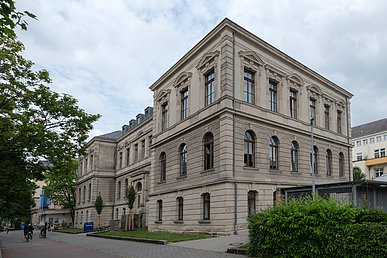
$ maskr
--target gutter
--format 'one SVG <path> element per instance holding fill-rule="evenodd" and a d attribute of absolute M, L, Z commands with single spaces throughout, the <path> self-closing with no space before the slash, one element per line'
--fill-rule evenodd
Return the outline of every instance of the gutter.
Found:
<path fill-rule="evenodd" d="M 233 134 L 232 132 L 233 141 L 232 139 L 233 145 L 233 149 L 232 174 L 234 182 L 234 233 L 236 236 L 237 232 L 237 217 L 238 219 L 237 212 L 238 212 L 237 207 L 238 209 L 237 203 L 238 205 L 237 198 L 237 186 L 238 186 L 236 178 L 235 157 L 235 90 L 236 86 L 235 73 L 235 69 L 236 65 L 235 60 L 236 53 L 235 48 L 235 32 L 234 30 L 232 34 L 233 60 L 233 65 L 232 69 L 233 79 L 232 83 L 233 89 L 232 110 L 233 108 L 233 130 L 232 128 Z"/>

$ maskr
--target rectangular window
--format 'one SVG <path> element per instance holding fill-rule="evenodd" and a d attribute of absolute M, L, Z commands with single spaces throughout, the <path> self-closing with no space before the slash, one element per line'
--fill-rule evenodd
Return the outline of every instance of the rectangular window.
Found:
<path fill-rule="evenodd" d="M 187 88 L 180 92 L 181 96 L 181 120 L 183 120 L 187 118 L 188 116 L 188 94 L 189 96 L 188 88 Z"/>
<path fill-rule="evenodd" d="M 152 141 L 152 136 L 149 136 L 148 140 L 149 140 L 148 154 L 150 157 L 151 153 L 151 149 Z"/>
<path fill-rule="evenodd" d="M 79 188 L 78 191 L 78 204 L 82 203 L 81 202 L 81 188 Z"/>
<path fill-rule="evenodd" d="M 270 80 L 269 79 L 269 84 L 270 100 L 269 98 L 270 111 L 277 112 L 277 85 L 278 83 L 274 81 Z"/>
<path fill-rule="evenodd" d="M 244 73 L 244 100 L 249 103 L 254 104 L 255 102 L 255 80 L 254 82 L 255 73 L 248 70 L 245 70 Z"/>
<path fill-rule="evenodd" d="M 381 177 L 384 173 L 384 168 L 376 168 L 375 171 L 375 177 Z"/>
<path fill-rule="evenodd" d="M 352 144 L 353 148 L 355 146 L 355 142 L 353 140 Z"/>
<path fill-rule="evenodd" d="M 290 114 L 291 118 L 297 119 L 297 91 L 293 89 L 291 89 L 290 92 Z"/>
<path fill-rule="evenodd" d="M 166 103 L 161 106 L 162 110 L 162 119 L 161 123 L 162 131 L 166 129 L 168 126 L 168 103 Z"/>
<path fill-rule="evenodd" d="M 135 148 L 134 151 L 134 162 L 137 162 L 138 160 L 138 144 L 135 144 L 134 147 Z"/>
<path fill-rule="evenodd" d="M 374 158 L 386 157 L 385 156 L 385 148 L 380 148 L 382 149 L 376 149 L 374 152 Z"/>
<path fill-rule="evenodd" d="M 377 136 L 376 138 L 376 142 L 381 142 L 381 138 L 382 140 L 381 136 Z"/>
<path fill-rule="evenodd" d="M 145 157 L 145 140 L 142 140 L 141 143 L 141 149 L 142 147 L 141 152 L 141 158 L 144 159 Z"/>
<path fill-rule="evenodd" d="M 338 134 L 342 134 L 342 113 L 341 111 L 337 111 L 337 132 Z"/>
<path fill-rule="evenodd" d="M 356 146 L 361 146 L 361 141 L 359 140 L 356 141 Z"/>
<path fill-rule="evenodd" d="M 119 168 L 122 168 L 123 162 L 122 164 L 123 158 L 123 154 L 121 151 L 119 154 Z"/>
<path fill-rule="evenodd" d="M 380 155 L 381 157 L 385 157 L 385 148 L 381 148 L 383 149 L 380 149 Z"/>
<path fill-rule="evenodd" d="M 126 166 L 129 166 L 130 162 L 130 148 L 127 148 L 126 151 Z"/>
<path fill-rule="evenodd" d="M 202 195 L 203 201 L 203 220 L 210 220 L 210 194 L 208 193 L 206 193 Z"/>
<path fill-rule="evenodd" d="M 363 139 L 363 145 L 367 145 L 368 143 L 368 139 Z"/>
<path fill-rule="evenodd" d="M 330 126 L 330 106 L 326 105 L 324 105 L 324 128 L 328 130 L 329 130 Z"/>
<path fill-rule="evenodd" d="M 90 155 L 90 170 L 92 171 L 93 170 L 94 156 L 92 155 Z"/>
<path fill-rule="evenodd" d="M 377 150 L 374 150 L 374 158 L 379 158 L 380 157 L 380 153 L 379 149 L 375 149 Z"/>
<path fill-rule="evenodd" d="M 358 158 L 355 160 L 360 161 L 362 160 L 362 153 L 360 152 L 361 153 L 357 153 L 356 157 Z"/>
<path fill-rule="evenodd" d="M 315 125 L 316 125 L 316 100 L 312 98 L 310 98 L 310 118 L 314 118 L 312 124 Z"/>
<path fill-rule="evenodd" d="M 215 99 L 215 83 L 214 70 L 212 70 L 206 74 L 205 77 L 205 105 L 207 106 L 213 103 Z"/>
<path fill-rule="evenodd" d="M 368 140 L 370 140 L 370 144 L 373 144 L 374 142 L 374 138 L 373 137 Z"/>
<path fill-rule="evenodd" d="M 384 141 L 387 141 L 387 135 L 384 135 L 383 138 Z"/>

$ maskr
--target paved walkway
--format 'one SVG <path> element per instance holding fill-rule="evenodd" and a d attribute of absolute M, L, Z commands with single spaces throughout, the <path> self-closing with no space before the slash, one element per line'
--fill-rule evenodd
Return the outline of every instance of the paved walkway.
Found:
<path fill-rule="evenodd" d="M 115 255 L 123 257 L 138 258 L 195 258 L 199 257 L 204 258 L 241 258 L 246 256 L 240 255 L 236 255 L 224 253 L 228 246 L 233 243 L 238 242 L 242 235 L 230 236 L 208 239 L 204 242 L 192 241 L 185 242 L 186 246 L 179 246 L 178 244 L 168 245 L 160 245 L 128 241 L 107 239 L 102 238 L 88 237 L 83 234 L 76 235 L 53 232 L 48 232 L 47 239 L 44 240 L 47 246 L 53 245 L 57 243 L 68 246 L 66 248 L 72 249 L 81 248 L 107 254 L 107 256 L 111 255 Z M 0 248 L 12 248 L 12 243 L 9 237 L 3 233 L 0 233 Z M 11 234 L 22 234 L 22 231 L 16 231 Z"/>

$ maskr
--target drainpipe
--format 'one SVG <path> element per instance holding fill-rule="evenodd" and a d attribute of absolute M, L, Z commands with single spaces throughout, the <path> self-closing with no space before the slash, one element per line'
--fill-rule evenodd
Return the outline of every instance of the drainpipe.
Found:
<path fill-rule="evenodd" d="M 235 157 L 235 89 L 236 85 L 235 74 L 235 65 L 236 67 L 235 60 L 235 32 L 232 33 L 233 37 L 232 41 L 233 47 L 233 65 L 232 69 L 233 79 L 232 83 L 233 85 L 233 97 L 232 101 L 233 115 L 233 134 L 232 132 L 233 140 L 233 164 L 232 168 L 234 184 L 234 234 L 237 234 L 237 206 L 237 186 L 238 186 L 236 178 Z"/>
<path fill-rule="evenodd" d="M 348 177 L 350 182 L 352 177 L 351 164 L 351 148 L 349 147 L 350 145 L 350 130 L 351 126 L 349 122 L 349 112 L 348 99 L 346 96 L 346 112 L 347 130 L 347 140 L 348 148 L 348 169 L 349 173 Z"/>

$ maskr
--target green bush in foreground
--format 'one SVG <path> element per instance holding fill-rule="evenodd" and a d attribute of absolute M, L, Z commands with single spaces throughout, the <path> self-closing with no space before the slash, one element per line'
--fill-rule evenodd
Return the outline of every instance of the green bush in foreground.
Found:
<path fill-rule="evenodd" d="M 280 203 L 271 208 L 251 216 L 249 223 L 250 241 L 248 252 L 250 256 L 263 257 L 387 257 L 387 214 L 381 210 L 371 209 L 358 209 L 348 205 L 344 205 L 334 200 L 316 197 L 314 202 L 311 198 L 306 197 L 296 200 Z"/>

